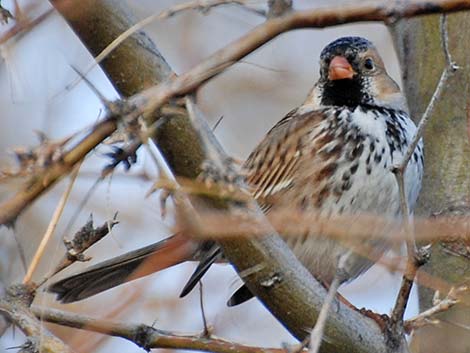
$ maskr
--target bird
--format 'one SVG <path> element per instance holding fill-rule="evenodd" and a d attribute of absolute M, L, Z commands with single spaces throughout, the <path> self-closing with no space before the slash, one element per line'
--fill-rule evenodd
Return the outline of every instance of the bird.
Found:
<path fill-rule="evenodd" d="M 397 83 L 388 75 L 382 59 L 373 43 L 363 37 L 350 36 L 339 38 L 326 45 L 320 55 L 320 73 L 319 78 L 301 105 L 292 110 L 271 129 L 254 149 L 243 165 L 246 182 L 252 194 L 265 214 L 275 211 L 292 208 L 307 212 L 314 211 L 327 217 L 367 213 L 392 219 L 401 219 L 401 212 L 399 191 L 392 168 L 401 162 L 416 132 L 416 126 L 409 116 L 405 99 Z M 126 282 L 186 261 L 195 260 L 200 263 L 182 291 L 181 296 L 187 295 L 214 262 L 223 261 L 222 250 L 215 241 L 198 241 L 183 233 L 177 233 L 164 240 L 97 264 L 79 273 L 53 283 L 46 289 L 56 295 L 63 304 L 81 300 Z M 297 237 L 285 238 L 286 242 L 300 261 L 316 279 L 328 287 L 336 278 L 339 284 L 353 280 L 370 268 L 391 245 L 384 239 L 345 243 L 308 232 Z M 415 206 L 421 187 L 424 166 L 423 141 L 419 140 L 404 174 L 405 192 L 411 214 Z M 238 305 L 251 298 L 252 294 L 247 287 L 241 286 L 228 301 L 228 305 Z M 361 246 L 366 248 L 367 255 L 358 250 Z"/>

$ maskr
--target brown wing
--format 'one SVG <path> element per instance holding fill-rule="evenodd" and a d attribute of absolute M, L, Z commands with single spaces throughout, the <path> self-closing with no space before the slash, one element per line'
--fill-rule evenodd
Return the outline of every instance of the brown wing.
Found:
<path fill-rule="evenodd" d="M 305 153 L 313 153 L 312 138 L 312 133 L 323 119 L 325 115 L 320 111 L 314 111 L 299 114 L 297 109 L 294 109 L 273 127 L 261 142 L 249 156 L 244 165 L 245 172 L 247 176 L 247 181 L 252 190 L 252 194 L 257 200 L 263 210 L 268 211 L 282 191 L 291 188 L 293 184 L 293 177 L 298 173 L 299 163 L 302 159 Z"/>

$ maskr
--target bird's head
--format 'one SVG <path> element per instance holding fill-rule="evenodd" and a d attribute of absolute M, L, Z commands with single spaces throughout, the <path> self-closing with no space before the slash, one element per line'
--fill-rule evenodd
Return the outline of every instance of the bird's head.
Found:
<path fill-rule="evenodd" d="M 388 75 L 383 62 L 374 45 L 366 39 L 361 37 L 343 37 L 332 42 L 323 49 L 320 56 L 320 78 L 310 96 L 318 107 L 339 106 L 355 107 L 359 105 L 365 105 L 384 106 L 396 109 L 405 109 L 405 102 L 398 86 Z"/>

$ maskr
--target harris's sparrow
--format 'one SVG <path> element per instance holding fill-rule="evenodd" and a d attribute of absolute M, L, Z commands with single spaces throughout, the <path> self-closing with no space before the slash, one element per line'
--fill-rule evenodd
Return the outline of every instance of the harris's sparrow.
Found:
<path fill-rule="evenodd" d="M 365 212 L 393 218 L 400 217 L 400 206 L 398 189 L 391 167 L 400 162 L 416 130 L 415 125 L 409 117 L 404 99 L 397 84 L 388 76 L 381 58 L 372 43 L 362 37 L 345 37 L 336 40 L 325 47 L 320 55 L 320 77 L 302 106 L 293 110 L 273 127 L 250 155 L 244 165 L 247 173 L 247 182 L 253 191 L 253 195 L 266 213 L 279 209 L 313 210 L 327 216 L 342 214 L 352 215 Z M 51 285 L 48 290 L 57 294 L 61 301 L 67 303 L 83 299 L 133 279 L 138 278 L 188 260 L 200 260 L 200 264 L 181 294 L 187 294 L 212 264 L 223 256 L 220 249 L 213 241 L 199 242 L 179 233 L 165 240 L 98 264 L 81 273 L 64 279 Z M 287 243 L 305 267 L 320 281 L 329 285 L 337 272 L 338 259 L 345 253 L 349 254 L 340 276 L 340 282 L 352 280 L 368 269 L 387 247 L 386 241 L 369 242 L 370 257 L 355 251 L 354 245 L 306 233 L 303 237 L 288 238 Z M 423 147 L 420 141 L 411 159 L 405 174 L 405 187 L 410 209 L 413 210 L 421 185 L 423 170 Z M 252 296 L 243 286 L 231 299 L 230 304 L 238 304 Z"/>

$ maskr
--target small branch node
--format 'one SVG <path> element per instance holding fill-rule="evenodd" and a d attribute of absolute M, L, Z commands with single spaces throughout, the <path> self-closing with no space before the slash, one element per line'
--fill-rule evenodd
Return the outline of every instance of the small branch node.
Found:
<path fill-rule="evenodd" d="M 135 327 L 135 334 L 133 340 L 136 344 L 145 350 L 145 351 L 150 352 L 150 351 L 152 347 L 152 338 L 154 341 L 157 334 L 158 336 L 158 334 L 157 330 L 150 326 L 144 324 L 140 324 Z"/>
<path fill-rule="evenodd" d="M 416 249 L 414 259 L 414 263 L 417 268 L 418 268 L 424 265 L 429 261 L 431 254 L 431 250 L 430 246 L 424 246 Z"/>
<path fill-rule="evenodd" d="M 265 288 L 270 288 L 276 285 L 277 284 L 282 282 L 282 275 L 279 273 L 273 273 L 270 277 L 260 282 L 261 283 L 259 284 Z"/>

